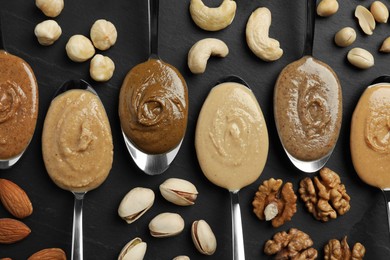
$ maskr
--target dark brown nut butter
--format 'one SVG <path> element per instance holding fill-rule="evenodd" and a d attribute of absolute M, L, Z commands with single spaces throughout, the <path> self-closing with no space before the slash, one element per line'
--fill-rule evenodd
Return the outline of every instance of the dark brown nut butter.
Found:
<path fill-rule="evenodd" d="M 304 57 L 290 64 L 283 69 L 278 78 L 276 83 L 274 95 L 274 111 L 275 119 L 281 141 L 288 153 L 297 159 L 305 161 L 310 161 L 319 159 L 329 154 L 337 141 L 340 129 L 342 116 L 342 100 L 341 87 L 336 74 L 328 65 L 310 56 L 304 56 Z"/>
<path fill-rule="evenodd" d="M 30 66 L 22 59 L 16 56 L 10 54 L 0 49 L 0 159 L 5 160 L 13 158 L 21 154 L 27 147 L 34 133 L 38 112 L 38 86 L 33 72 Z"/>
<path fill-rule="evenodd" d="M 121 88 L 119 102 L 119 113 L 122 129 L 127 137 L 142 151 L 151 154 L 159 154 L 167 152 L 176 147 L 181 141 L 184 136 L 187 124 L 188 104 L 188 94 L 185 80 L 176 68 L 160 60 L 154 59 L 149 60 L 134 67 L 126 76 Z"/>

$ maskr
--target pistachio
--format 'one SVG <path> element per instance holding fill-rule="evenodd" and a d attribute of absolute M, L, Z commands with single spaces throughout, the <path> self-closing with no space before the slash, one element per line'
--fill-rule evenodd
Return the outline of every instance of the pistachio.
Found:
<path fill-rule="evenodd" d="M 371 12 L 366 8 L 361 5 L 358 5 L 355 10 L 355 17 L 358 19 L 359 23 L 360 26 L 364 33 L 368 35 L 372 35 L 374 30 L 376 26 L 375 20 Z"/>
<path fill-rule="evenodd" d="M 170 178 L 161 184 L 159 188 L 162 196 L 168 201 L 177 205 L 186 206 L 193 205 L 197 197 L 198 192 L 195 186 L 190 182 L 182 179 L 174 178 Z"/>
<path fill-rule="evenodd" d="M 212 255 L 216 251 L 217 243 L 216 238 L 211 228 L 206 221 L 202 220 L 198 220 L 193 222 L 191 229 L 191 233 L 192 239 L 196 248 L 197 248 L 200 253 L 207 255 Z"/>
<path fill-rule="evenodd" d="M 172 259 L 173 260 L 190 260 L 190 258 L 189 257 L 184 255 L 179 255 L 181 256 L 178 256 Z"/>
<path fill-rule="evenodd" d="M 334 40 L 336 44 L 337 45 L 341 47 L 346 47 L 351 45 L 356 39 L 356 32 L 353 28 L 349 27 L 345 27 L 343 28 L 335 34 Z"/>
<path fill-rule="evenodd" d="M 139 187 L 136 187 L 129 191 L 124 197 L 121 202 L 119 206 L 118 211 L 119 216 L 125 220 L 129 224 L 135 221 L 143 215 L 147 210 L 151 208 L 154 202 L 155 196 L 154 192 L 151 189 Z"/>
<path fill-rule="evenodd" d="M 375 1 L 371 4 L 370 9 L 370 10 L 376 22 L 381 23 L 387 23 L 387 22 L 389 15 L 389 11 L 385 4 L 379 1 Z"/>
<path fill-rule="evenodd" d="M 136 237 L 125 245 L 121 251 L 118 257 L 118 260 L 141 260 L 143 259 L 146 252 L 147 247 L 147 243 L 143 242 L 141 238 Z"/>
<path fill-rule="evenodd" d="M 177 235 L 183 231 L 184 227 L 185 224 L 183 219 L 179 214 L 166 212 L 168 213 L 162 213 L 153 218 L 150 222 L 149 225 L 150 234 L 154 237 L 162 238 L 163 237 L 168 237 Z"/>
<path fill-rule="evenodd" d="M 382 52 L 386 53 L 390 53 L 390 37 L 387 37 L 383 42 L 379 51 Z"/>
<path fill-rule="evenodd" d="M 374 64 L 374 58 L 372 54 L 366 50 L 361 48 L 352 48 L 348 53 L 347 58 L 350 63 L 355 66 L 361 69 L 367 69 L 373 66 Z"/>

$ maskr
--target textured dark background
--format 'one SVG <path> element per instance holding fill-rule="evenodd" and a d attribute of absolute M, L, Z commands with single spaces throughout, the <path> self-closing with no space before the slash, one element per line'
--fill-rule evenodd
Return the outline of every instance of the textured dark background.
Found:
<path fill-rule="evenodd" d="M 343 90 L 343 121 L 339 141 L 327 166 L 339 173 L 351 198 L 351 210 L 345 215 L 327 223 L 318 222 L 308 213 L 300 199 L 297 206 L 298 211 L 291 221 L 276 230 L 268 223 L 259 221 L 252 212 L 251 204 L 255 191 L 261 182 L 272 177 L 292 182 L 296 191 L 300 180 L 307 176 L 294 168 L 283 151 L 276 132 L 273 116 L 272 99 L 274 83 L 283 66 L 301 57 L 305 27 L 305 1 L 265 0 L 237 0 L 238 9 L 233 23 L 226 29 L 219 32 L 204 32 L 191 21 L 188 9 L 190 0 L 160 0 L 160 13 L 159 52 L 161 58 L 179 69 L 188 83 L 190 108 L 187 133 L 180 152 L 168 171 L 162 175 L 151 177 L 144 174 L 137 168 L 128 154 L 121 135 L 117 111 L 119 90 L 125 74 L 135 65 L 146 60 L 148 56 L 147 0 L 99 0 L 65 1 L 65 8 L 59 17 L 55 18 L 62 27 L 63 35 L 53 46 L 45 47 L 39 45 L 33 33 L 36 24 L 47 19 L 34 5 L 34 1 L 14 0 L 1 0 L 2 27 L 6 50 L 25 59 L 33 68 L 39 84 L 39 117 L 34 137 L 28 149 L 20 161 L 11 169 L 0 171 L 0 177 L 12 180 L 26 190 L 34 205 L 34 213 L 23 221 L 32 229 L 32 233 L 23 241 L 10 245 L 0 245 L 0 258 L 26 259 L 29 255 L 43 248 L 61 247 L 70 258 L 73 208 L 73 194 L 59 188 L 49 179 L 43 163 L 40 144 L 43 121 L 55 90 L 67 79 L 82 78 L 92 83 L 105 105 L 111 124 L 115 146 L 113 167 L 107 181 L 100 187 L 86 195 L 84 207 L 84 259 L 116 259 L 123 246 L 137 235 L 149 244 L 145 259 L 170 259 L 181 254 L 189 255 L 193 259 L 204 258 L 195 250 L 190 237 L 190 224 L 197 219 L 205 219 L 211 226 L 217 236 L 218 246 L 216 253 L 207 259 L 231 259 L 231 224 L 229 196 L 228 192 L 211 184 L 203 175 L 197 161 L 194 145 L 194 135 L 197 118 L 203 102 L 211 88 L 219 78 L 231 74 L 240 75 L 250 84 L 263 110 L 269 130 L 270 146 L 268 161 L 260 178 L 254 183 L 241 191 L 240 195 L 246 254 L 247 259 L 267 259 L 262 252 L 265 241 L 271 238 L 274 233 L 296 227 L 309 234 L 314 239 L 314 247 L 319 250 L 322 258 L 323 247 L 329 239 L 336 238 L 340 239 L 347 235 L 350 246 L 358 241 L 364 244 L 367 250 L 366 259 L 389 259 L 390 245 L 385 203 L 380 190 L 368 186 L 359 179 L 352 165 L 349 147 L 350 119 L 354 108 L 361 94 L 374 78 L 390 72 L 390 56 L 377 51 L 382 42 L 390 33 L 389 24 L 379 24 L 372 36 L 365 36 L 359 28 L 353 14 L 356 4 L 370 5 L 372 1 L 341 0 L 338 13 L 327 19 L 316 17 L 316 27 L 314 55 L 331 66 L 339 76 Z M 114 77 L 107 83 L 100 84 L 92 81 L 89 76 L 89 62 L 75 63 L 68 59 L 65 52 L 65 45 L 69 37 L 75 34 L 89 35 L 89 30 L 94 21 L 100 17 L 114 22 L 118 31 L 118 40 L 114 47 L 102 53 L 112 58 L 116 65 Z M 263 62 L 250 52 L 245 40 L 245 26 L 250 13 L 260 6 L 267 6 L 272 12 L 271 36 L 279 40 L 285 53 L 280 60 L 270 63 Z M 231 51 L 225 59 L 211 58 L 205 73 L 201 75 L 192 75 L 187 66 L 187 52 L 195 42 L 206 37 L 214 37 L 224 40 Z M 149 187 L 156 192 L 155 205 L 141 219 L 128 226 L 117 214 L 118 205 L 125 194 L 135 186 Z M 158 189 L 159 184 L 169 177 L 177 177 L 189 180 L 197 186 L 200 195 L 195 205 L 190 207 L 179 207 L 169 203 L 162 198 Z M 157 240 L 149 235 L 147 225 L 156 214 L 165 211 L 181 213 L 187 226 L 180 236 Z M 375 56 L 375 67 L 365 71 L 359 70 L 350 65 L 346 59 L 347 51 L 352 47 L 364 47 Z M 357 41 L 349 48 L 338 48 L 333 42 L 334 33 L 346 26 L 351 26 L 357 30 Z M 207 5 L 218 6 L 221 0 L 204 0 Z M 0 205 L 0 217 L 11 217 L 9 213 Z"/>

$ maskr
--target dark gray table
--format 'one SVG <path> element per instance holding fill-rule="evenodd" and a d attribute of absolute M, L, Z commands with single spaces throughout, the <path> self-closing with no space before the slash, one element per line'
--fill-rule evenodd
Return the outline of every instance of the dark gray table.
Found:
<path fill-rule="evenodd" d="M 263 245 L 274 233 L 296 227 L 308 233 L 314 239 L 314 247 L 319 250 L 322 258 L 323 247 L 329 239 L 347 236 L 351 246 L 358 241 L 364 244 L 367 250 L 366 259 L 389 259 L 390 245 L 385 204 L 380 190 L 372 188 L 360 181 L 354 170 L 351 160 L 349 146 L 350 119 L 355 106 L 361 94 L 374 78 L 390 72 L 390 56 L 377 51 L 382 42 L 390 33 L 389 25 L 380 23 L 372 36 L 364 36 L 352 15 L 357 4 L 369 5 L 372 1 L 340 1 L 340 8 L 337 14 L 329 18 L 316 17 L 317 27 L 315 39 L 314 55 L 334 68 L 340 79 L 343 90 L 343 122 L 339 140 L 333 155 L 326 166 L 339 173 L 351 198 L 351 210 L 345 215 L 327 223 L 318 222 L 308 213 L 300 199 L 297 206 L 298 211 L 291 221 L 276 230 L 268 223 L 259 221 L 253 213 L 251 204 L 255 191 L 261 182 L 272 177 L 292 182 L 296 191 L 300 180 L 306 176 L 293 167 L 287 158 L 278 139 L 273 118 L 272 100 L 274 83 L 283 66 L 301 57 L 305 27 L 305 1 L 258 1 L 238 0 L 236 17 L 230 27 L 220 32 L 204 32 L 191 21 L 188 9 L 189 0 L 160 0 L 160 55 L 163 60 L 177 67 L 188 82 L 190 108 L 187 133 L 178 156 L 167 172 L 162 175 L 151 177 L 144 174 L 137 168 L 128 154 L 121 135 L 117 111 L 119 90 L 125 74 L 135 65 L 146 60 L 148 56 L 147 5 L 146 0 L 103 0 L 65 1 L 65 8 L 57 20 L 63 31 L 61 38 L 53 46 L 45 47 L 39 45 L 33 33 L 35 25 L 47 18 L 35 7 L 34 1 L 2 0 L 1 7 L 5 45 L 8 51 L 25 59 L 34 69 L 39 85 L 39 115 L 36 132 L 29 148 L 19 163 L 11 169 L 0 171 L 0 178 L 10 179 L 24 188 L 31 198 L 35 212 L 24 221 L 32 230 L 30 236 L 23 241 L 10 245 L 0 245 L 0 258 L 26 259 L 29 255 L 43 248 L 61 247 L 70 258 L 73 208 L 73 194 L 60 189 L 49 179 L 43 163 L 40 144 L 43 121 L 51 99 L 56 89 L 67 79 L 82 78 L 92 83 L 102 99 L 110 119 L 115 147 L 113 168 L 106 182 L 99 188 L 87 194 L 84 206 L 84 259 L 116 259 L 122 247 L 131 239 L 138 236 L 149 244 L 145 259 L 170 259 L 179 254 L 189 255 L 193 259 L 200 259 L 204 256 L 197 252 L 190 239 L 190 224 L 197 219 L 205 219 L 212 227 L 217 237 L 218 247 L 216 253 L 207 259 L 231 259 L 231 221 L 229 196 L 228 192 L 211 184 L 203 175 L 197 161 L 194 145 L 194 132 L 199 111 L 209 91 L 218 79 L 229 74 L 238 74 L 251 85 L 264 113 L 269 130 L 270 146 L 268 161 L 260 178 L 240 193 L 246 255 L 247 259 L 264 259 Z M 116 65 L 114 77 L 107 83 L 95 83 L 89 76 L 89 62 L 75 63 L 68 59 L 65 52 L 65 45 L 69 37 L 75 34 L 89 35 L 90 26 L 100 17 L 114 22 L 118 31 L 118 41 L 114 47 L 102 53 L 112 58 Z M 271 9 L 273 19 L 270 35 L 280 41 L 284 54 L 280 60 L 270 63 L 263 62 L 252 54 L 245 42 L 245 26 L 250 13 L 261 5 Z M 224 40 L 231 51 L 225 59 L 211 58 L 205 73 L 201 75 L 192 75 L 187 66 L 187 52 L 195 42 L 206 37 L 214 37 Z M 140 219 L 128 226 L 117 214 L 117 208 L 123 196 L 135 186 L 149 187 L 156 192 L 155 206 Z M 346 25 L 356 29 L 358 37 L 353 47 L 364 47 L 375 55 L 375 67 L 364 71 L 352 67 L 346 60 L 347 48 L 337 48 L 333 42 L 334 33 Z M 195 205 L 190 207 L 178 207 L 164 200 L 158 190 L 159 184 L 169 177 L 177 177 L 189 180 L 197 186 L 200 195 Z M 177 212 L 184 217 L 186 225 L 184 232 L 178 236 L 164 239 L 153 238 L 149 235 L 147 225 L 156 214 L 166 211 Z M 221 0 L 206 0 L 206 5 L 218 6 Z M 4 208 L 0 206 L 0 217 L 11 217 Z"/>

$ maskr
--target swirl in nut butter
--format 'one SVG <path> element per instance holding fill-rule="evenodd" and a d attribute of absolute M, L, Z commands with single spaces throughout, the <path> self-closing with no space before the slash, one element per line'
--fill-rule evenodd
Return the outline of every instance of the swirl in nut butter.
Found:
<path fill-rule="evenodd" d="M 10 159 L 19 155 L 26 149 L 34 133 L 38 114 L 38 86 L 33 72 L 31 68 L 25 61 L 18 57 L 10 54 L 4 51 L 0 50 L 0 160 Z"/>
<path fill-rule="evenodd" d="M 44 162 L 49 175 L 53 181 L 60 187 L 66 190 L 81 192 L 89 191 L 98 187 L 107 177 L 112 166 L 113 158 L 113 146 L 110 125 L 102 103 L 96 95 L 86 90 L 74 89 L 65 92 L 53 99 L 46 116 L 43 129 L 42 138 L 42 149 Z"/>
<path fill-rule="evenodd" d="M 371 86 L 365 90 L 358 103 L 353 114 L 351 126 L 350 146 L 353 164 L 357 173 L 362 180 L 371 185 L 382 189 L 390 187 L 390 83 L 381 83 L 376 85 Z"/>
<path fill-rule="evenodd" d="M 188 104 L 188 95 L 185 80 L 176 68 L 160 60 L 154 59 L 149 60 L 136 66 L 127 74 L 120 91 L 119 106 L 119 114 L 122 128 L 126 136 L 142 151 L 151 154 L 159 154 L 167 152 L 176 147 L 181 141 L 184 136 L 187 124 Z"/>
<path fill-rule="evenodd" d="M 305 56 L 299 60 L 292 63 L 285 67 L 280 74 L 276 83 L 274 99 L 275 105 L 275 119 L 279 132 L 280 137 L 285 148 L 292 156 L 300 160 L 307 161 L 315 160 L 326 156 L 333 148 L 337 140 L 341 125 L 342 111 L 342 104 L 341 89 L 339 81 L 333 70 L 326 64 L 309 56 Z"/>

